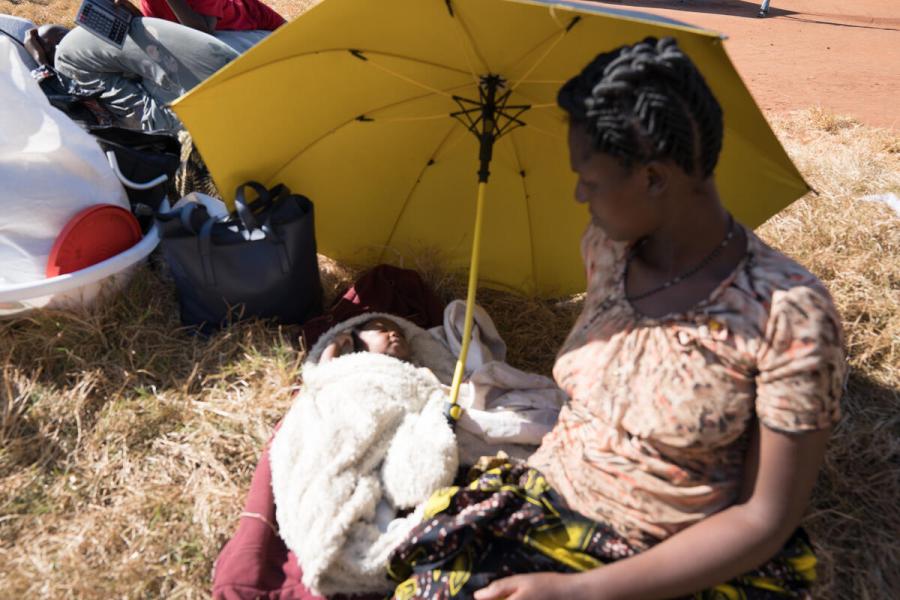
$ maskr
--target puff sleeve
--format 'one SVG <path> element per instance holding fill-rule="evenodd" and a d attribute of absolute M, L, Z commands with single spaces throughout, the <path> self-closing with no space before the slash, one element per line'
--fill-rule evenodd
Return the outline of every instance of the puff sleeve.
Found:
<path fill-rule="evenodd" d="M 799 286 L 774 293 L 763 343 L 757 360 L 756 395 L 755 410 L 760 421 L 771 429 L 788 433 L 798 433 L 823 429 L 836 424 L 840 417 L 840 400 L 847 371 L 840 320 L 827 291 L 816 286 Z"/>

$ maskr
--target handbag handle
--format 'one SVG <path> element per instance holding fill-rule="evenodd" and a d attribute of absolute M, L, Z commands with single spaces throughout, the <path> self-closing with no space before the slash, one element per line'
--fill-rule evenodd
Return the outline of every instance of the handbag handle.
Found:
<path fill-rule="evenodd" d="M 201 266 L 203 270 L 204 284 L 215 286 L 215 275 L 211 257 L 212 249 L 211 234 L 215 220 L 209 214 L 203 206 L 195 202 L 188 202 L 178 210 L 178 217 L 183 228 L 187 231 L 196 236 Z M 192 218 L 194 211 L 202 208 L 207 215 L 198 230 L 194 225 Z"/>
<path fill-rule="evenodd" d="M 290 195 L 290 189 L 285 184 L 278 184 L 270 191 L 257 181 L 248 181 L 237 187 L 235 195 L 235 206 L 238 217 L 247 231 L 261 230 L 269 241 L 279 248 L 280 265 L 283 273 L 288 274 L 290 270 L 290 259 L 288 251 L 283 242 L 271 226 L 271 213 L 267 216 L 264 223 L 259 223 L 253 210 L 247 203 L 245 197 L 245 187 L 249 187 L 258 193 L 258 198 L 253 204 L 260 207 L 260 212 L 266 211 L 276 202 Z"/>
<path fill-rule="evenodd" d="M 205 212 L 206 208 L 195 202 L 186 202 L 178 211 L 178 216 L 183 228 L 194 235 L 198 234 L 199 230 L 194 227 L 192 220 L 192 216 L 194 211 L 202 207 Z M 207 210 L 206 215 L 206 219 L 204 219 L 203 224 L 212 219 Z"/>
<path fill-rule="evenodd" d="M 265 204 L 267 208 L 272 202 L 268 190 L 261 184 L 255 181 L 247 181 L 237 187 L 235 195 L 235 206 L 237 215 L 244 226 L 248 231 L 253 231 L 261 228 L 253 211 L 247 203 L 245 197 L 245 188 L 249 187 L 256 191 L 258 196 L 257 202 Z"/>

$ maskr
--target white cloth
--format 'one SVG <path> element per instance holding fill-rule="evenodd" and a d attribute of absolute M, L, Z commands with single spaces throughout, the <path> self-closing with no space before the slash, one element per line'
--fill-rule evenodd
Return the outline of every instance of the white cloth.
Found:
<path fill-rule="evenodd" d="M 532 453 L 555 424 L 560 410 L 567 397 L 550 378 L 517 369 L 506 363 L 506 346 L 489 315 L 477 304 L 473 311 L 474 323 L 465 372 L 468 383 L 461 388 L 459 402 L 464 409 L 457 431 L 461 464 L 473 464 L 480 456 L 493 455 L 501 450 L 513 457 L 524 459 Z M 465 310 L 465 302 L 456 299 L 445 308 L 443 326 L 428 331 L 457 357 L 461 349 Z"/>
<path fill-rule="evenodd" d="M 0 193 L 0 286 L 44 279 L 49 255 L 56 238 L 67 223 L 80 211 L 95 204 L 111 204 L 129 208 L 125 191 L 113 173 L 97 142 L 66 115 L 52 106 L 20 58 L 14 42 L 0 35 L 0 166 L 0 181 L 3 187 Z"/>

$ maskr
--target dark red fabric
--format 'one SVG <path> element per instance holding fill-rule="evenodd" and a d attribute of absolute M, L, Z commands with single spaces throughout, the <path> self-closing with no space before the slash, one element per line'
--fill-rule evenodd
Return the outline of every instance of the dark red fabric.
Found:
<path fill-rule="evenodd" d="M 240 520 L 235 536 L 225 544 L 216 561 L 213 582 L 213 598 L 224 600 L 264 599 L 281 600 L 310 600 L 318 598 L 301 584 L 302 574 L 294 554 L 288 551 L 283 542 L 264 521 L 254 518 L 245 517 Z M 269 446 L 267 445 L 257 466 L 244 507 L 244 512 L 258 513 L 271 523 L 276 523 L 275 507 L 271 485 L 271 471 L 269 459 Z"/>
<path fill-rule="evenodd" d="M 244 517 L 239 520 L 236 533 L 225 545 L 216 560 L 213 577 L 213 598 L 220 600 L 305 600 L 321 599 L 302 585 L 302 573 L 295 556 L 265 522 L 256 518 Z M 441 325 L 443 317 L 443 305 L 415 271 L 382 265 L 367 272 L 322 316 L 308 322 L 304 327 L 304 334 L 310 347 L 326 331 L 335 324 L 365 312 L 384 312 L 399 315 L 425 328 Z M 277 526 L 271 482 L 271 470 L 267 443 L 254 474 L 244 507 L 244 513 L 256 513 Z M 381 598 L 381 595 L 358 598 Z"/>
<path fill-rule="evenodd" d="M 367 312 L 386 312 L 404 318 L 424 328 L 442 325 L 444 305 L 424 282 L 416 271 L 385 265 L 379 265 L 360 276 L 353 286 L 322 315 L 307 322 L 303 327 L 303 335 L 309 349 L 322 334 L 336 324 Z"/>
<path fill-rule="evenodd" d="M 217 18 L 216 31 L 233 30 L 260 30 L 273 31 L 285 23 L 285 19 L 270 7 L 259 0 L 186 0 L 189 7 L 199 14 Z M 144 16 L 168 20 L 176 23 L 180 22 L 166 0 L 140 0 L 141 11 Z"/>

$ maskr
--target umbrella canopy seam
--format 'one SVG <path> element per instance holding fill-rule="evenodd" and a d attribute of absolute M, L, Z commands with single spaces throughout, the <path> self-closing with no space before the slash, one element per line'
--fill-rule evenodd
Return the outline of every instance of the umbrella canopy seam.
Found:
<path fill-rule="evenodd" d="M 337 53 L 345 53 L 358 59 L 358 55 L 387 57 L 404 60 L 421 65 L 443 69 L 463 75 L 472 75 L 469 71 L 447 65 L 419 59 L 399 54 L 382 52 L 375 50 L 363 50 L 356 48 L 331 48 L 289 55 L 254 67 L 238 73 L 231 73 L 236 62 L 228 64 L 220 71 L 220 75 L 204 83 L 202 91 L 207 92 L 236 78 L 245 76 L 250 73 L 273 67 L 300 58 Z M 198 88 L 194 88 L 179 99 L 177 103 L 182 104 L 190 100 Z"/>

